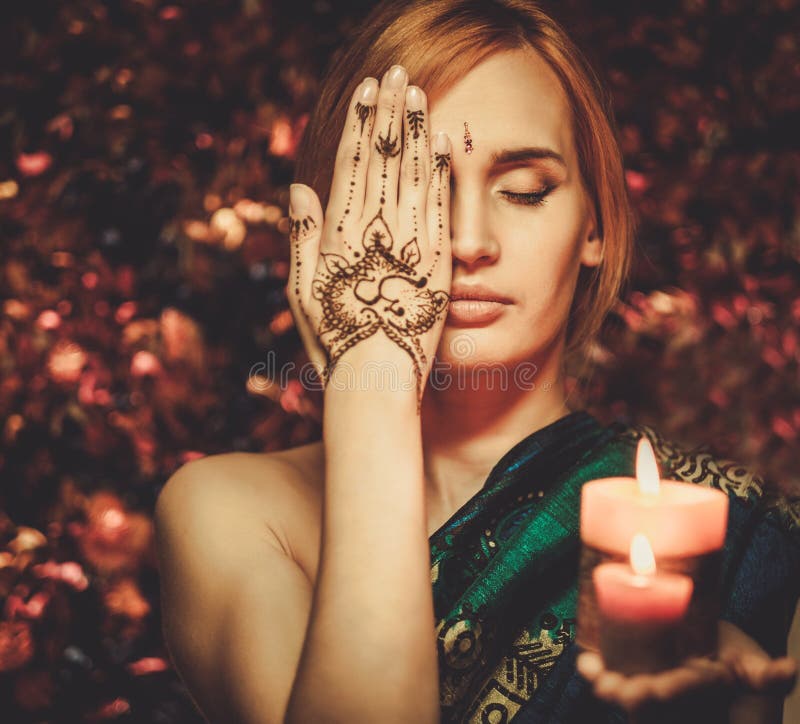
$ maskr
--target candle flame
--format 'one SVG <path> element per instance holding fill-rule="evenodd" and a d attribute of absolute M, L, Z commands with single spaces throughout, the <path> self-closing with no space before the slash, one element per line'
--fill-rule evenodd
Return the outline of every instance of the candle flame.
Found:
<path fill-rule="evenodd" d="M 630 546 L 630 564 L 632 568 L 637 575 L 653 575 L 656 571 L 656 565 L 653 551 L 648 539 L 644 534 L 638 533 L 632 538 Z"/>
<path fill-rule="evenodd" d="M 641 493 L 651 495 L 659 494 L 660 482 L 660 475 L 653 449 L 649 441 L 646 437 L 642 437 L 639 442 L 637 450 L 636 463 L 636 475 Z"/>

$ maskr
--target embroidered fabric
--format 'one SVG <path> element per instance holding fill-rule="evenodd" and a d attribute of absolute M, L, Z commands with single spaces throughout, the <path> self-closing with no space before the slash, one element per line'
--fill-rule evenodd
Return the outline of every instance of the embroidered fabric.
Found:
<path fill-rule="evenodd" d="M 518 442 L 494 467 L 480 491 L 430 537 L 431 568 L 439 659 L 441 722 L 623 722 L 622 713 L 596 701 L 574 669 L 579 541 L 579 504 L 581 484 L 595 478 L 634 474 L 636 444 L 643 434 L 651 440 L 663 476 L 722 489 L 731 499 L 728 534 L 724 551 L 722 615 L 753 636 L 773 655 L 782 654 L 792 614 L 800 592 L 800 540 L 797 505 L 767 497 L 763 480 L 736 462 L 717 459 L 706 449 L 687 450 L 663 438 L 652 427 L 615 424 L 605 428 L 585 411 L 575 411 Z"/>

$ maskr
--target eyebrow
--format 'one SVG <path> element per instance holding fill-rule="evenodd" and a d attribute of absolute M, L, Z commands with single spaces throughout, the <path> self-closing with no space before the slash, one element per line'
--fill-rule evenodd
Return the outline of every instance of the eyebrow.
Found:
<path fill-rule="evenodd" d="M 527 162 L 536 160 L 547 159 L 555 160 L 565 167 L 567 166 L 563 157 L 558 153 L 551 149 L 543 147 L 522 147 L 524 148 L 509 149 L 493 153 L 490 160 L 492 166 Z"/>

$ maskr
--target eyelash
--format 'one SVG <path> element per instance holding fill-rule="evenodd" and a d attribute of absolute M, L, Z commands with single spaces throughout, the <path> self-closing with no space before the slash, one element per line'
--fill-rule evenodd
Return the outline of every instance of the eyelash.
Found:
<path fill-rule="evenodd" d="M 535 206 L 541 206 L 546 202 L 546 198 L 552 191 L 556 187 L 549 185 L 540 191 L 525 193 L 518 193 L 507 191 L 500 192 L 507 197 L 513 200 L 512 202 L 524 205 Z"/>
<path fill-rule="evenodd" d="M 556 184 L 548 184 L 542 190 L 535 192 L 521 193 L 506 191 L 499 192 L 507 198 L 511 199 L 513 204 L 526 205 L 535 207 L 544 205 L 546 202 L 546 197 L 556 188 Z M 451 175 L 451 193 L 454 191 L 456 183 L 455 177 Z"/>

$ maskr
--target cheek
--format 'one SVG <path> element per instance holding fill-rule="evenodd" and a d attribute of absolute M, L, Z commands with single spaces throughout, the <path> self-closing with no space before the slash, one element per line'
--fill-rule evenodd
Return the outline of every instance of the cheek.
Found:
<path fill-rule="evenodd" d="M 514 224 L 507 227 L 514 230 L 503 247 L 508 251 L 510 268 L 514 269 L 520 280 L 519 287 L 520 298 L 537 310 L 547 309 L 551 312 L 558 311 L 552 307 L 570 307 L 580 266 L 581 237 L 583 224 L 576 204 L 562 203 L 551 203 L 515 216 Z"/>

